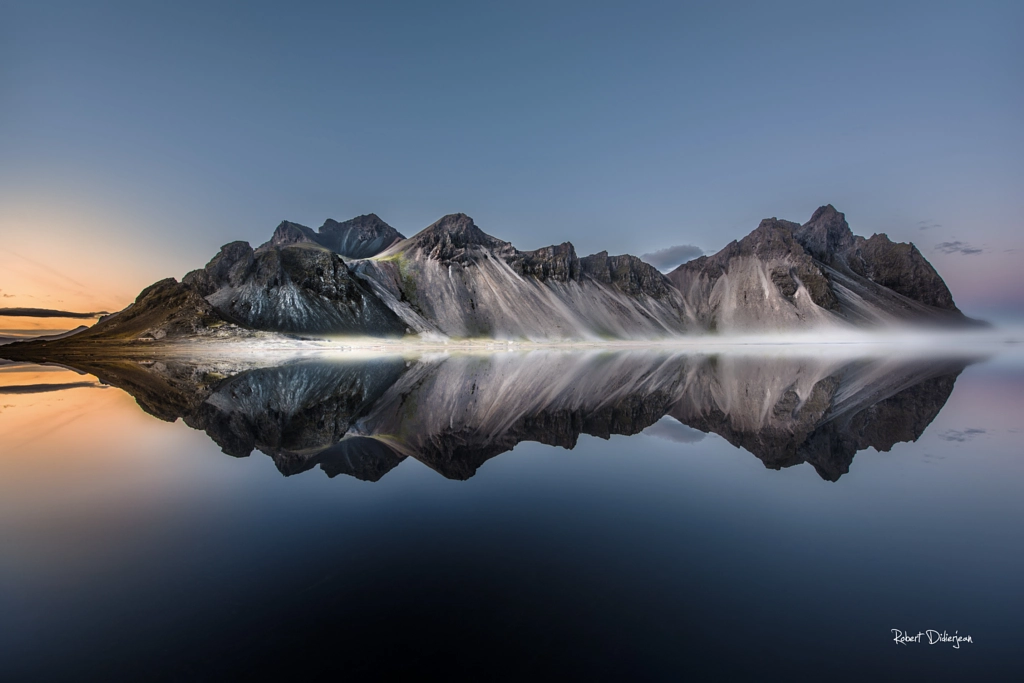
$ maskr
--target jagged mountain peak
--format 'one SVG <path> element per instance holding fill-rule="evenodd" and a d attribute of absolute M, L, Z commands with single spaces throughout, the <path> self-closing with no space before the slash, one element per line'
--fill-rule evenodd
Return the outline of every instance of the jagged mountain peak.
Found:
<path fill-rule="evenodd" d="M 817 209 L 812 215 L 809 221 L 794 231 L 794 236 L 813 257 L 826 264 L 831 264 L 834 260 L 834 255 L 850 248 L 854 243 L 855 237 L 847 222 L 844 214 L 836 210 L 830 203 Z"/>
<path fill-rule="evenodd" d="M 630 296 L 648 295 L 656 299 L 661 299 L 667 296 L 672 286 L 670 280 L 656 268 L 636 256 L 628 254 L 610 256 L 607 251 L 602 251 L 580 259 L 581 269 L 583 273 L 600 282 L 610 285 Z"/>
<path fill-rule="evenodd" d="M 280 222 L 269 241 L 260 247 L 262 249 L 273 246 L 285 246 L 300 243 L 310 243 L 319 244 L 318 234 L 309 227 L 286 220 Z"/>
<path fill-rule="evenodd" d="M 356 259 L 367 258 L 377 255 L 396 243 L 405 239 L 403 235 L 374 214 L 367 214 L 342 222 L 328 218 L 317 232 L 306 226 L 289 221 L 282 221 L 275 230 L 271 240 L 259 247 L 260 252 L 272 247 L 282 247 L 297 244 L 308 244 L 320 246 L 348 258 Z"/>
<path fill-rule="evenodd" d="M 681 265 L 668 276 L 708 329 L 755 329 L 837 323 L 874 324 L 908 320 L 965 322 L 940 276 L 912 244 L 894 243 L 881 233 L 867 239 L 853 234 L 844 215 L 829 204 L 819 207 L 804 225 L 774 218 L 762 220 L 756 229 L 738 242 L 732 242 L 716 254 Z"/>
<path fill-rule="evenodd" d="M 769 218 L 765 218 L 760 221 L 758 226 L 755 230 L 767 231 L 780 228 L 791 231 L 800 227 L 798 223 L 774 217 Z"/>
<path fill-rule="evenodd" d="M 834 206 L 830 204 L 826 204 L 815 210 L 808 222 L 810 224 L 824 221 L 828 222 L 832 222 L 836 221 L 845 222 L 845 214 L 836 210 Z"/>
<path fill-rule="evenodd" d="M 794 233 L 801 227 L 797 223 L 772 217 L 761 220 L 757 228 L 745 237 L 732 244 L 738 244 L 740 249 L 749 253 L 758 253 L 768 247 L 783 248 L 788 251 L 794 243 Z"/>
<path fill-rule="evenodd" d="M 357 216 L 345 221 L 339 221 L 328 217 L 319 231 L 324 232 L 325 228 L 337 226 L 359 226 L 392 228 L 375 213 L 370 213 Z"/>
<path fill-rule="evenodd" d="M 242 241 L 226 244 L 205 268 L 187 274 L 180 285 L 163 284 L 160 295 L 138 303 L 130 315 L 117 314 L 119 328 L 97 324 L 97 333 L 113 335 L 145 334 L 155 330 L 182 336 L 223 329 L 247 329 L 305 334 L 349 334 L 396 337 L 406 333 L 467 338 L 551 340 L 578 339 L 654 339 L 682 333 L 780 330 L 917 321 L 967 323 L 938 273 L 912 244 L 894 243 L 880 232 L 867 239 L 853 234 L 844 215 L 829 204 L 819 207 L 805 224 L 767 217 L 745 238 L 682 265 L 667 276 L 633 255 L 610 256 L 606 251 L 581 257 L 569 241 L 525 252 L 484 232 L 466 213 L 447 214 L 408 240 L 373 213 L 340 222 L 328 219 L 318 232 L 292 221 L 281 221 L 271 240 L 257 249 Z"/>
<path fill-rule="evenodd" d="M 453 242 L 458 241 L 467 244 L 479 244 L 486 245 L 495 239 L 482 231 L 469 216 L 463 213 L 447 214 L 421 232 L 420 236 L 431 234 L 445 234 L 450 236 Z"/>
<path fill-rule="evenodd" d="M 470 217 L 463 213 L 448 214 L 396 247 L 402 251 L 411 248 L 420 250 L 433 259 L 444 261 L 461 261 L 471 257 L 466 253 L 475 251 L 479 248 L 492 251 L 508 251 L 513 249 L 510 243 L 505 242 L 483 232 Z"/>
<path fill-rule="evenodd" d="M 390 238 L 405 239 L 404 236 L 374 213 L 362 215 L 343 221 L 328 218 L 319 229 L 321 236 L 328 236 L 343 231 L 355 231 L 367 238 L 385 235 Z"/>
<path fill-rule="evenodd" d="M 374 213 L 362 215 L 342 222 L 329 219 L 319 228 L 319 242 L 324 246 L 348 258 L 371 258 L 406 238 Z"/>
<path fill-rule="evenodd" d="M 525 254 L 530 254 L 539 256 L 543 255 L 551 257 L 557 257 L 562 256 L 572 258 L 577 256 L 574 245 L 567 241 L 556 245 L 545 246 L 529 252 L 522 252 Z"/>

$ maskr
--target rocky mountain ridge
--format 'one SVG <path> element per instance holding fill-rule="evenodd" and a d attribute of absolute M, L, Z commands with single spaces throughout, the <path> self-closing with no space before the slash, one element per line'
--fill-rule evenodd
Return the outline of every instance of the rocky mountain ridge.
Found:
<path fill-rule="evenodd" d="M 597 339 L 651 339 L 682 333 L 688 327 L 682 301 L 663 274 L 634 256 L 609 257 L 606 252 L 579 258 L 570 242 L 526 252 L 487 234 L 463 213 L 444 217 L 410 239 L 395 244 L 374 258 L 357 263 L 356 272 L 373 287 L 378 296 L 416 332 L 455 337 L 544 340 Z"/>
<path fill-rule="evenodd" d="M 540 341 L 631 339 L 654 340 L 685 334 L 764 332 L 904 323 L 969 324 L 939 275 L 914 245 L 894 243 L 883 233 L 866 238 L 854 235 L 843 214 L 829 204 L 818 209 L 804 225 L 775 218 L 763 220 L 753 232 L 714 254 L 685 263 L 666 276 L 636 256 L 600 253 L 580 257 L 569 241 L 526 252 L 484 232 L 465 214 L 449 214 L 408 239 L 372 213 L 343 222 L 329 220 L 317 231 L 295 223 L 281 222 L 271 239 L 254 250 L 246 241 L 227 244 L 205 267 L 187 274 L 180 283 L 166 279 L 146 289 L 130 307 L 59 343 L 73 344 L 86 339 L 124 341 L 243 335 L 258 331 L 320 337 L 334 335 L 397 337 L 411 334 L 437 338 L 483 338 Z"/>
<path fill-rule="evenodd" d="M 903 322 L 967 322 L 942 279 L 913 244 L 893 243 L 884 233 L 867 238 L 854 235 L 842 214 L 829 204 L 816 210 L 809 221 L 803 225 L 775 218 L 763 220 L 753 232 L 710 256 L 702 256 L 679 266 L 667 276 L 682 294 L 702 327 L 712 330 L 729 331 L 849 324 L 881 324 Z"/>
<path fill-rule="evenodd" d="M 306 243 L 318 245 L 349 259 L 370 258 L 405 238 L 402 234 L 386 223 L 375 214 L 370 213 L 342 222 L 328 218 L 317 233 L 306 226 L 283 220 L 276 229 L 270 241 L 261 246 L 260 249 Z"/>
<path fill-rule="evenodd" d="M 375 296 L 361 279 L 355 276 L 341 256 L 325 248 L 311 248 L 304 242 L 264 245 L 254 251 L 245 241 L 226 244 L 204 269 L 189 272 L 182 281 L 183 286 L 190 287 L 208 302 L 222 319 L 247 328 L 278 332 L 306 334 L 339 334 L 381 336 L 401 336 L 406 329 L 401 320 Z"/>

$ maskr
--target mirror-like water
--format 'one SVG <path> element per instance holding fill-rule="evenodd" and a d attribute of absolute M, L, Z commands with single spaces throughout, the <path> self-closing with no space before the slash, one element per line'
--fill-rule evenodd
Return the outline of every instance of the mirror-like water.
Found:
<path fill-rule="evenodd" d="M 437 672 L 477 679 L 552 675 L 673 680 L 687 674 L 803 679 L 917 676 L 986 678 L 1015 672 L 1021 637 L 1022 518 L 1024 367 L 1018 356 L 929 356 L 876 353 L 681 354 L 660 350 L 394 355 L 346 360 L 312 357 L 244 364 L 218 360 L 89 361 L 65 366 L 0 364 L 0 674 L 33 679 L 103 678 L 200 679 L 240 673 L 334 673 L 356 678 Z M 895 644 L 893 628 L 913 635 L 933 629 L 973 641 Z"/>

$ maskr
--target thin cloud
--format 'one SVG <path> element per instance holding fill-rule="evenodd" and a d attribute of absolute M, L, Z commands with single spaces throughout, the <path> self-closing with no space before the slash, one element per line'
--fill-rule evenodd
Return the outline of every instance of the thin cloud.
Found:
<path fill-rule="evenodd" d="M 16 385 L 0 387 L 0 394 L 9 395 L 46 393 L 50 392 L 67 390 L 68 389 L 89 387 L 92 388 L 105 388 L 96 382 L 86 381 L 81 382 L 63 383 L 47 383 L 24 385 Z"/>
<path fill-rule="evenodd" d="M 106 312 L 73 312 L 53 309 L 33 308 L 0 308 L 0 316 L 23 317 L 48 318 L 65 318 L 88 319 L 97 318 L 102 315 L 106 315 Z"/>
<path fill-rule="evenodd" d="M 932 222 L 932 221 L 923 220 L 918 222 L 917 226 L 919 230 L 928 230 L 932 229 L 941 228 L 942 226 L 941 224 Z"/>
<path fill-rule="evenodd" d="M 98 291 L 95 286 L 88 286 L 52 267 L 0 245 L 0 256 L 11 255 L 14 259 L 0 258 L 0 268 L 9 269 L 36 284 L 40 288 L 52 293 L 62 292 L 66 293 L 71 292 L 82 298 L 95 301 L 98 295 L 105 302 L 115 301 L 120 299 L 106 291 Z M 21 295 L 35 300 L 34 295 Z"/>
<path fill-rule="evenodd" d="M 641 255 L 641 259 L 661 270 L 668 270 L 676 267 L 681 264 L 703 255 L 705 252 L 699 247 L 692 245 L 675 245 L 649 253 Z"/>
<path fill-rule="evenodd" d="M 64 273 L 50 266 L 25 256 L 6 247 L 4 251 L 23 260 L 52 275 L 65 281 L 70 283 L 83 290 L 89 289 L 86 285 L 70 277 Z"/>
<path fill-rule="evenodd" d="M 962 443 L 972 439 L 979 435 L 987 433 L 985 429 L 969 428 L 964 430 L 948 430 L 938 435 L 939 438 L 945 441 Z"/>
<path fill-rule="evenodd" d="M 936 245 L 935 250 L 946 254 L 960 253 L 967 255 L 971 255 L 983 253 L 983 249 L 974 247 L 967 243 L 960 241 L 952 241 L 950 242 L 943 242 Z"/>

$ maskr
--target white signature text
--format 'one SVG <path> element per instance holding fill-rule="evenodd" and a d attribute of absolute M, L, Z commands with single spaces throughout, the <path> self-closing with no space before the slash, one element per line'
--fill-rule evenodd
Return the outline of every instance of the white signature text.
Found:
<path fill-rule="evenodd" d="M 971 635 L 960 636 L 958 631 L 951 635 L 946 631 L 928 630 L 914 634 L 896 629 L 890 629 L 894 635 L 894 640 L 897 644 L 906 645 L 911 643 L 922 644 L 924 638 L 929 645 L 941 643 L 951 643 L 954 649 L 960 649 L 962 643 L 974 644 Z"/>

